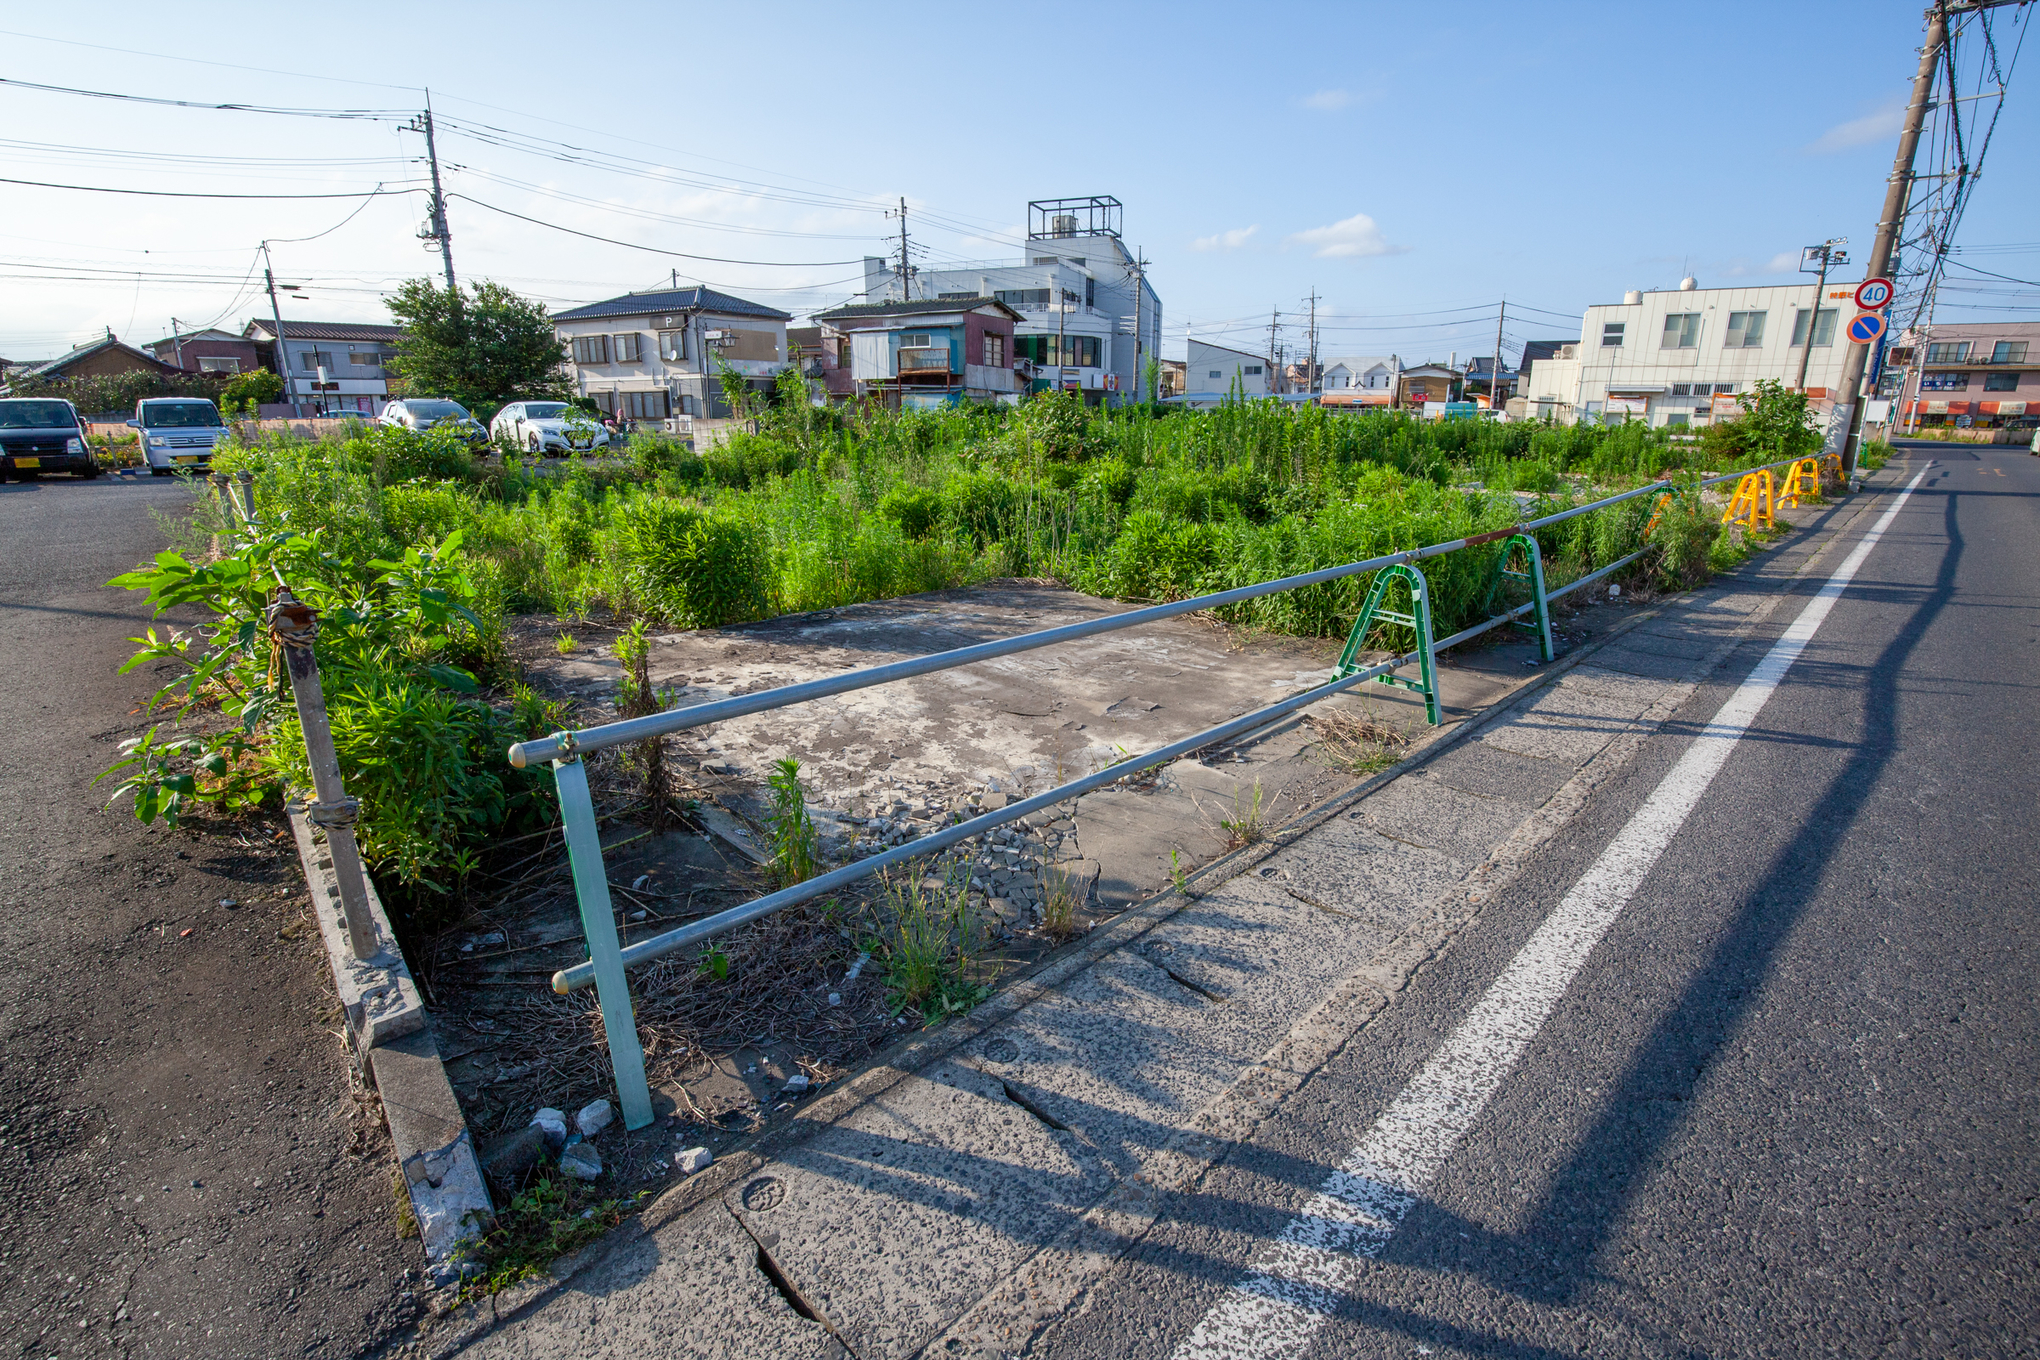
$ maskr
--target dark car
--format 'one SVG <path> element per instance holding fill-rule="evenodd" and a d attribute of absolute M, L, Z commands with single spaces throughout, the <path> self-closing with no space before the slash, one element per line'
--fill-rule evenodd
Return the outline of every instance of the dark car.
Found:
<path fill-rule="evenodd" d="M 87 442 L 84 425 L 70 401 L 51 398 L 0 398 L 0 483 L 11 477 L 23 480 L 48 472 L 66 472 L 85 480 L 99 476 L 99 467 Z"/>
<path fill-rule="evenodd" d="M 404 398 L 389 402 L 378 419 L 379 424 L 418 431 L 442 427 L 452 429 L 472 446 L 486 444 L 489 438 L 488 431 L 459 403 L 448 399 L 432 398 Z"/>

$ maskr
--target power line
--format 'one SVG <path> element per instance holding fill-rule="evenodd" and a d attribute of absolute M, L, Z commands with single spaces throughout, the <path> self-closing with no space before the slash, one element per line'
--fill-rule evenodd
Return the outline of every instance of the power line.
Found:
<path fill-rule="evenodd" d="M 499 214 L 591 240 L 670 257 L 746 266 L 811 268 L 861 265 L 862 259 L 819 262 L 766 262 L 712 257 L 667 250 L 609 238 L 548 222 L 501 208 L 463 194 L 453 193 L 446 197 L 460 199 Z"/>
<path fill-rule="evenodd" d="M 416 190 L 403 188 L 335 193 L 301 194 L 236 194 L 184 191 L 168 191 L 62 184 L 0 177 L 0 183 L 6 183 L 66 190 L 127 195 L 228 200 L 320 200 L 366 198 L 407 194 Z"/>
<path fill-rule="evenodd" d="M 311 109 L 236 103 L 215 103 L 144 96 L 44 84 L 0 77 L 0 85 L 103 99 L 173 107 L 345 120 L 394 121 L 409 117 L 409 113 L 387 110 L 353 110 Z"/>

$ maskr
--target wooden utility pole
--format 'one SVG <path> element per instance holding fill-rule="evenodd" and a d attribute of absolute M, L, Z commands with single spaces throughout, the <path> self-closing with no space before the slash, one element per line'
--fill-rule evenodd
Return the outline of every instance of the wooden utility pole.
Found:
<path fill-rule="evenodd" d="M 1280 333 L 1280 313 L 1277 309 L 1271 312 L 1267 360 L 1268 371 L 1267 378 L 1267 392 L 1271 395 L 1279 393 L 1280 389 L 1278 361 L 1280 353 L 1279 339 Z"/>
<path fill-rule="evenodd" d="M 1489 408 L 1491 412 L 1497 412 L 1501 409 L 1500 386 L 1500 375 L 1502 367 L 1502 353 L 1503 335 L 1506 312 L 1506 298 L 1501 302 L 1498 314 L 1495 348 L 1492 364 L 1489 396 L 1490 398 Z"/>
<path fill-rule="evenodd" d="M 1310 394 L 1320 391 L 1320 382 L 1318 374 L 1319 352 L 1319 340 L 1315 317 L 1315 305 L 1319 298 L 1313 286 L 1313 290 L 1307 299 L 1309 310 L 1309 321 L 1308 334 L 1309 340 L 1307 384 L 1306 389 Z"/>
<path fill-rule="evenodd" d="M 1928 27 L 1882 210 L 1866 266 L 1865 279 L 1888 276 L 1897 240 L 1906 216 L 1913 179 L 1913 166 L 1927 114 L 1931 108 L 1936 73 L 1948 43 L 1950 14 L 1998 8 L 2021 0 L 1936 0 L 1927 13 Z M 1851 343 L 1839 389 L 1851 397 L 1851 411 L 1842 456 L 1845 473 L 1853 473 L 1857 463 L 1866 397 L 1861 390 L 1868 362 L 1870 346 Z"/>

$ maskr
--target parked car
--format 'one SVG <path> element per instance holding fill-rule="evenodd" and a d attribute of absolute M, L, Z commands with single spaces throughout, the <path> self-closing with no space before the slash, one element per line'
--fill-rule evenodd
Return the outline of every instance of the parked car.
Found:
<path fill-rule="evenodd" d="M 210 400 L 190 398 L 149 398 L 137 402 L 136 417 L 125 423 L 138 431 L 143 461 L 154 476 L 168 476 L 181 467 L 200 469 L 209 465 L 215 444 L 229 433 L 221 414 Z"/>
<path fill-rule="evenodd" d="M 485 444 L 489 438 L 488 431 L 459 403 L 448 399 L 428 398 L 405 398 L 388 402 L 378 419 L 378 424 L 420 431 L 450 425 L 471 445 Z"/>
<path fill-rule="evenodd" d="M 528 401 L 509 404 L 498 413 L 491 425 L 491 435 L 498 440 L 506 438 L 535 454 L 552 455 L 605 447 L 610 441 L 608 434 L 595 418 L 584 411 L 556 401 Z"/>
<path fill-rule="evenodd" d="M 24 480 L 48 471 L 67 472 L 86 480 L 100 475 L 98 465 L 86 441 L 84 424 L 74 406 L 68 400 L 47 398 L 0 399 L 0 483 L 12 477 Z"/>

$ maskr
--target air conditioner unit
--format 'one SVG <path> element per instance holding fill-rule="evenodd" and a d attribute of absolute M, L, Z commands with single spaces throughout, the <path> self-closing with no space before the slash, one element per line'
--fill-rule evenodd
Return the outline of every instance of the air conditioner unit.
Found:
<path fill-rule="evenodd" d="M 1052 235 L 1059 237 L 1069 237 L 1076 235 L 1078 219 L 1075 214 L 1057 214 L 1052 217 Z"/>

